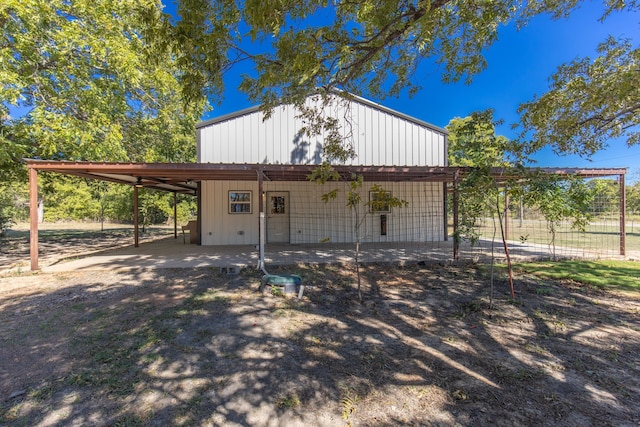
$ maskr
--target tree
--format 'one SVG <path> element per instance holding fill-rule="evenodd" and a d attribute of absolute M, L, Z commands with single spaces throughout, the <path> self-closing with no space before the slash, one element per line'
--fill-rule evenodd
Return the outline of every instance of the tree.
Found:
<path fill-rule="evenodd" d="M 44 220 L 48 222 L 53 222 L 63 220 L 75 220 L 80 221 L 88 219 L 93 220 L 99 219 L 100 215 L 100 204 L 98 200 L 94 198 L 90 187 L 83 179 L 75 177 L 57 177 L 54 179 L 49 175 L 43 182 L 43 196 L 46 204 L 46 208 L 44 214 Z"/>
<path fill-rule="evenodd" d="M 599 56 L 593 60 L 587 57 L 578 59 L 559 67 L 552 77 L 550 90 L 541 96 L 521 105 L 518 110 L 521 114 L 523 137 L 529 137 L 532 142 L 528 147 L 528 152 L 533 152 L 545 146 L 551 146 L 556 153 L 576 154 L 584 156 L 589 156 L 607 146 L 610 140 L 623 137 L 629 145 L 640 143 L 640 47 L 634 48 L 630 39 L 616 39 L 611 37 L 598 47 Z"/>
<path fill-rule="evenodd" d="M 594 179 L 589 181 L 587 185 L 592 194 L 593 205 L 592 210 L 595 215 L 600 215 L 600 216 L 612 213 L 619 213 L 619 188 L 614 180 L 598 179 Z"/>
<path fill-rule="evenodd" d="M 352 173 L 348 185 L 348 189 L 346 193 L 346 205 L 353 215 L 355 248 L 354 258 L 356 269 L 358 300 L 362 302 L 360 263 L 360 246 L 362 241 L 365 237 L 362 232 L 362 227 L 368 215 L 373 212 L 408 206 L 408 202 L 399 198 L 395 197 L 388 191 L 378 184 L 373 184 L 368 191 L 372 194 L 372 198 L 368 201 L 362 204 L 362 192 L 364 181 L 363 176 Z M 321 167 L 312 172 L 309 179 L 320 184 L 324 184 L 329 181 L 341 181 L 341 176 L 325 164 L 325 168 Z M 326 203 L 337 198 L 339 192 L 337 188 L 331 191 L 322 195 L 322 200 Z"/>
<path fill-rule="evenodd" d="M 630 215 L 631 224 L 631 228 L 630 232 L 634 234 L 635 228 L 635 224 L 637 217 L 640 213 L 640 181 L 639 181 L 630 186 L 627 186 L 626 191 L 626 210 Z"/>
<path fill-rule="evenodd" d="M 478 3 L 449 0 L 372 0 L 333 2 L 322 0 L 277 1 L 267 2 L 256 0 L 241 1 L 225 0 L 215 1 L 183 0 L 178 5 L 178 18 L 165 17 L 165 27 L 162 33 L 155 32 L 163 42 L 158 45 L 171 50 L 178 59 L 185 97 L 189 99 L 204 93 L 220 100 L 224 74 L 238 64 L 243 64 L 243 78 L 240 89 L 247 93 L 252 101 L 261 103 L 267 113 L 278 104 L 293 104 L 301 110 L 309 95 L 330 96 L 338 89 L 343 96 L 352 93 L 381 99 L 407 91 L 412 94 L 420 89 L 419 64 L 424 63 L 438 67 L 444 82 L 469 81 L 486 67 L 484 52 L 498 37 L 498 28 L 513 23 L 522 27 L 534 16 L 545 13 L 555 18 L 565 17 L 581 4 L 580 0 L 537 1 L 517 3 L 505 0 Z M 607 0 L 603 7 L 604 16 L 615 11 L 638 9 L 638 1 L 622 2 Z M 330 128 L 336 125 L 322 120 L 321 108 L 308 113 L 310 131 Z M 349 147 L 340 147 L 341 141 L 328 140 L 329 144 L 338 146 L 327 150 L 337 159 L 350 156 Z"/>
<path fill-rule="evenodd" d="M 640 213 L 640 181 L 632 185 L 627 187 L 627 196 L 626 203 L 627 209 L 632 215 L 636 215 Z"/>
<path fill-rule="evenodd" d="M 4 236 L 7 230 L 18 220 L 25 220 L 28 216 L 28 189 L 26 185 L 15 182 L 0 182 L 0 237 Z"/>
<path fill-rule="evenodd" d="M 145 35 L 159 30 L 162 5 L 160 0 L 114 0 L 104 1 L 76 0 L 4 0 L 0 6 L 0 83 L 0 164 L 17 169 L 23 156 L 57 159 L 105 161 L 144 159 L 150 147 L 154 147 L 153 159 L 170 158 L 175 147 L 182 145 L 184 136 L 193 134 L 193 125 L 202 113 L 203 101 L 200 97 L 187 107 L 181 102 L 175 62 L 168 52 L 154 51 Z M 146 137 L 154 142 L 138 145 L 141 127 L 150 130 Z M 181 160 L 193 159 L 193 152 L 179 156 Z M 158 129 L 154 121 L 162 122 L 162 131 Z"/>
<path fill-rule="evenodd" d="M 592 218 L 590 211 L 594 197 L 594 193 L 580 177 L 556 177 L 533 172 L 529 174 L 525 185 L 517 187 L 516 194 L 521 197 L 526 205 L 538 209 L 543 215 L 547 223 L 547 228 L 551 236 L 549 246 L 554 260 L 556 256 L 555 244 L 557 228 L 564 220 L 571 220 L 573 229 L 584 231 L 586 227 Z"/>
<path fill-rule="evenodd" d="M 458 188 L 460 195 L 460 212 L 458 229 L 453 238 L 458 243 L 465 237 L 473 243 L 477 242 L 480 236 L 477 230 L 478 223 L 489 211 L 492 217 L 497 216 L 509 273 L 511 296 L 515 298 L 512 269 L 504 225 L 504 208 L 501 203 L 503 192 L 517 184 L 517 178 L 514 183 L 503 185 L 501 190 L 493 170 L 494 166 L 513 170 L 513 163 L 508 160 L 517 150 L 517 144 L 505 137 L 495 134 L 495 127 L 502 122 L 494 120 L 492 110 L 477 112 L 465 118 L 453 118 L 447 126 L 449 133 L 449 164 L 453 166 L 467 166 L 472 168 L 463 178 Z M 493 279 L 491 285 L 493 290 Z"/>
<path fill-rule="evenodd" d="M 508 193 L 512 198 L 522 199 L 526 206 L 538 209 L 544 215 L 551 237 L 549 244 L 555 257 L 555 235 L 557 227 L 563 220 L 572 219 L 572 227 L 583 230 L 590 219 L 588 208 L 593 200 L 593 193 L 581 178 L 553 176 L 537 171 L 529 171 L 516 163 L 520 161 L 521 143 L 495 134 L 495 128 L 500 122 L 493 119 L 493 110 L 482 111 L 465 118 L 454 118 L 447 127 L 449 134 L 449 163 L 455 166 L 467 166 L 471 168 L 463 177 L 459 184 L 460 208 L 458 232 L 452 237 L 459 241 L 464 238 L 474 243 L 480 238 L 478 228 L 479 222 L 489 214 L 498 220 L 499 229 L 508 265 L 512 297 L 514 293 L 510 256 L 504 228 L 504 194 Z M 502 168 L 504 175 L 500 177 L 493 168 Z M 494 225 L 494 239 L 496 231 Z"/>
<path fill-rule="evenodd" d="M 200 118 L 206 103 L 202 97 L 194 97 L 189 104 L 183 102 L 175 58 L 169 53 L 154 48 L 149 35 L 163 30 L 161 0 L 112 0 L 102 1 L 78 0 L 5 0 L 0 5 L 0 126 L 0 182 L 25 180 L 26 175 L 21 163 L 22 157 L 52 159 L 104 161 L 195 162 L 195 140 L 194 125 Z M 97 217 L 92 206 L 99 201 L 81 185 L 77 193 L 69 192 L 71 203 L 79 208 L 72 212 L 62 203 L 48 211 L 48 218 L 80 218 Z M 61 191 L 69 187 L 66 180 L 55 177 L 48 180 L 57 181 Z M 121 209 L 107 209 L 104 198 L 100 204 L 102 213 Z M 47 199 L 56 204 L 56 196 Z M 79 202 L 81 196 L 86 199 L 86 204 Z"/>

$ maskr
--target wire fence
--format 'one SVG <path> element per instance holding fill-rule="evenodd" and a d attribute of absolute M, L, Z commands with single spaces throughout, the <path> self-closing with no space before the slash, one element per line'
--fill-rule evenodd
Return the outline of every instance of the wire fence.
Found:
<path fill-rule="evenodd" d="M 454 258 L 454 229 L 451 200 L 444 185 L 437 182 L 388 182 L 366 183 L 355 192 L 359 202 L 348 207 L 351 188 L 348 183 L 325 184 L 312 191 L 302 183 L 272 182 L 266 188 L 265 208 L 267 217 L 266 258 L 271 262 L 354 262 L 358 243 L 358 260 L 364 262 L 391 262 L 448 261 Z M 576 228 L 570 219 L 549 223 L 540 211 L 521 206 L 517 200 L 510 202 L 502 226 L 510 255 L 517 260 L 576 258 L 620 258 L 621 248 L 620 199 L 618 192 L 604 196 L 595 195 L 588 215 L 591 219 L 584 229 Z M 489 260 L 492 256 L 500 260 L 506 258 L 498 214 L 489 212 L 474 224 L 479 238 L 473 241 L 462 239 L 459 249 L 459 259 L 465 261 Z M 370 189 L 376 185 L 407 204 L 402 207 L 372 209 L 370 201 L 375 197 Z M 630 218 L 624 243 L 627 249 L 640 248 L 639 226 Z M 275 206 L 270 198 L 286 193 L 288 207 Z M 335 198 L 323 202 L 322 194 L 328 194 L 335 191 Z M 285 218 L 278 224 L 278 208 Z M 289 232 L 279 232 L 279 227 Z"/>

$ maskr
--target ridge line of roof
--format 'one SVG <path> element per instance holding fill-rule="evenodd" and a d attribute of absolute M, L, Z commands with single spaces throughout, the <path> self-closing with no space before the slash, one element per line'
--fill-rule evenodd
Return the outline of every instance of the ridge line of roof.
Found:
<path fill-rule="evenodd" d="M 349 97 L 356 102 L 411 122 L 443 134 L 448 136 L 448 131 L 444 128 L 438 126 L 409 115 L 390 108 L 371 100 L 347 92 Z M 251 107 L 250 107 L 209 119 L 196 123 L 195 128 L 198 129 L 256 112 L 260 110 L 261 105 L 256 105 Z"/>

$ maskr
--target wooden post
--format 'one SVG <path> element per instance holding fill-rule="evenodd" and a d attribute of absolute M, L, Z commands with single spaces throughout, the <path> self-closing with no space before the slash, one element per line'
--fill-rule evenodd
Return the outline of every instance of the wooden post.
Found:
<path fill-rule="evenodd" d="M 174 210 L 174 239 L 176 239 L 178 238 L 177 229 L 177 194 L 178 193 L 174 192 L 173 204 Z"/>
<path fill-rule="evenodd" d="M 459 210 L 459 193 L 458 188 L 459 174 L 459 170 L 456 170 L 454 178 L 453 199 L 453 256 L 454 260 L 459 260 L 460 241 L 460 237 L 458 234 Z"/>
<path fill-rule="evenodd" d="M 620 255 L 625 256 L 626 254 L 626 198 L 625 177 L 624 173 L 619 175 L 620 207 Z"/>
<path fill-rule="evenodd" d="M 138 187 L 136 184 L 134 187 L 134 247 L 138 247 L 139 245 L 139 219 L 138 196 Z"/>
<path fill-rule="evenodd" d="M 32 271 L 38 270 L 38 213 L 38 183 L 37 185 L 38 177 L 37 170 L 32 166 L 29 170 L 30 196 L 30 205 L 29 209 L 30 215 L 30 267 Z"/>
<path fill-rule="evenodd" d="M 197 244 L 200 245 L 202 244 L 202 181 L 198 181 L 197 184 L 197 222 L 196 226 L 197 238 Z"/>

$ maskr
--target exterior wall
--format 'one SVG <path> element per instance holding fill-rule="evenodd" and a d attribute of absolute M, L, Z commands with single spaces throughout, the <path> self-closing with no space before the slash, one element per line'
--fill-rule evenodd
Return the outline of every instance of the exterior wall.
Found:
<path fill-rule="evenodd" d="M 258 185 L 257 181 L 202 181 L 201 245 L 235 245 L 254 244 L 258 243 Z M 229 214 L 229 191 L 252 191 L 252 213 L 248 214 L 243 213 Z"/>
<path fill-rule="evenodd" d="M 228 117 L 205 122 L 198 126 L 198 162 L 207 163 L 320 164 L 324 134 L 311 140 L 300 130 L 305 126 L 291 105 L 275 108 L 270 119 L 264 122 L 262 112 L 254 108 Z M 347 103 L 342 100 L 324 110 L 325 114 L 338 118 L 346 140 L 353 144 L 358 156 L 349 164 L 358 165 L 415 166 L 446 166 L 446 131 L 364 100 Z"/>
<path fill-rule="evenodd" d="M 321 242 L 342 243 L 354 242 L 354 214 L 346 205 L 345 197 L 347 189 L 347 183 L 337 183 L 321 185 L 308 182 L 264 182 L 264 191 L 289 191 L 290 233 L 290 244 L 312 244 Z M 361 229 L 361 242 L 419 242 L 444 240 L 443 188 L 440 183 L 386 183 L 378 183 L 395 196 L 410 203 L 407 208 L 393 208 L 389 213 L 369 213 Z M 203 182 L 202 245 L 258 244 L 258 226 L 259 218 L 256 182 L 239 181 L 235 182 L 211 181 Z M 252 214 L 229 214 L 228 209 L 228 194 L 229 190 L 252 191 Z M 326 203 L 321 200 L 321 195 L 335 188 L 339 188 L 338 199 Z M 369 191 L 374 182 L 364 184 L 361 195 L 363 203 L 369 200 Z M 380 215 L 387 215 L 387 236 L 380 234 Z"/>

